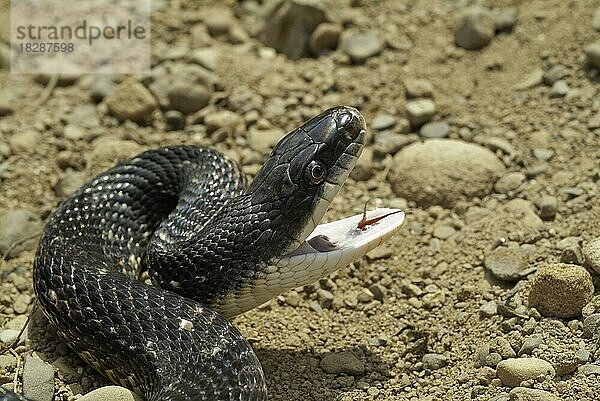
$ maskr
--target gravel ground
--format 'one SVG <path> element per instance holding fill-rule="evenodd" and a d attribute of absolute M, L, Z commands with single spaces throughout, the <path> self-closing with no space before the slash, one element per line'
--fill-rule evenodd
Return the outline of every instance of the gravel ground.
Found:
<path fill-rule="evenodd" d="M 0 384 L 43 400 L 114 399 L 114 395 L 81 395 L 109 384 L 67 348 L 37 310 L 17 345 L 11 348 L 35 303 L 30 276 L 37 234 L 58 203 L 91 176 L 120 160 L 152 147 L 184 143 L 211 146 L 239 159 L 251 178 L 282 134 L 330 105 L 347 104 L 360 108 L 370 126 L 370 145 L 325 218 L 329 220 L 362 211 L 363 205 L 401 207 L 409 212 L 404 228 L 391 240 L 365 258 L 312 285 L 289 292 L 233 321 L 254 347 L 265 369 L 271 400 L 594 400 L 600 389 L 600 248 L 600 1 L 484 1 L 474 8 L 468 1 L 325 1 L 226 2 L 153 1 L 153 70 L 146 75 L 62 77 L 55 82 L 43 76 L 11 75 L 6 68 L 7 23 L 0 26 L 0 254 L 0 350 Z M 295 33 L 281 36 L 280 23 Z"/>

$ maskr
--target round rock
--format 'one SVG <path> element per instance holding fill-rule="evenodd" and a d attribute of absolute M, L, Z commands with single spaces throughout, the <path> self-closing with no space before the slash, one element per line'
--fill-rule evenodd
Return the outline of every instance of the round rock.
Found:
<path fill-rule="evenodd" d="M 413 143 L 399 151 L 394 157 L 394 165 L 389 175 L 393 191 L 400 197 L 414 201 L 421 206 L 426 207 L 433 205 L 440 205 L 446 208 L 451 208 L 457 201 L 467 198 L 480 197 L 490 193 L 496 179 L 504 173 L 505 167 L 493 152 L 480 146 L 451 139 L 433 139 L 423 142 Z"/>
<path fill-rule="evenodd" d="M 210 97 L 210 90 L 206 87 L 199 84 L 180 83 L 174 85 L 168 92 L 167 97 L 168 95 L 169 108 L 180 112 L 184 114 L 189 114 L 197 111 L 204 107 L 209 103 Z"/>
<path fill-rule="evenodd" d="M 10 210 L 0 214 L 0 255 L 5 255 L 8 257 L 15 257 L 22 251 L 34 249 L 37 238 L 25 239 L 33 236 L 37 233 L 41 233 L 42 223 L 39 216 L 27 210 L 21 209 Z"/>
<path fill-rule="evenodd" d="M 459 14 L 457 18 L 454 31 L 455 43 L 459 46 L 469 50 L 473 50 L 481 48 L 489 44 L 495 33 L 495 23 L 489 11 L 480 7 L 471 7 Z"/>
<path fill-rule="evenodd" d="M 529 295 L 529 306 L 537 309 L 542 315 L 560 318 L 568 318 L 577 317 L 581 315 L 582 308 L 590 301 L 593 295 L 594 288 L 591 276 L 585 268 L 577 265 L 560 263 L 542 265 L 539 269 L 538 273 L 532 283 Z"/>
<path fill-rule="evenodd" d="M 318 56 L 329 52 L 336 49 L 340 35 L 342 31 L 342 27 L 337 24 L 325 22 L 318 25 L 314 32 L 311 35 L 309 41 L 309 50 L 313 55 Z"/>
<path fill-rule="evenodd" d="M 343 37 L 341 48 L 349 56 L 353 64 L 363 64 L 367 59 L 380 53 L 382 49 L 382 44 L 378 36 L 375 32 L 369 32 L 365 33 L 350 34 Z"/>
<path fill-rule="evenodd" d="M 585 244 L 582 249 L 583 255 L 586 265 L 592 269 L 600 275 L 600 237 L 596 237 L 598 238 L 593 239 Z"/>
<path fill-rule="evenodd" d="M 525 387 L 516 387 L 510 391 L 509 396 L 509 401 L 561 401 L 562 399 L 551 393 L 547 391 L 538 389 L 534 389 Z"/>
<path fill-rule="evenodd" d="M 111 113 L 116 117 L 122 120 L 127 119 L 138 122 L 143 122 L 149 119 L 153 112 L 157 107 L 157 102 L 152 93 L 136 80 L 132 78 L 125 80 L 114 89 L 110 95 L 106 97 L 105 101 Z"/>
<path fill-rule="evenodd" d="M 365 370 L 363 363 L 350 351 L 345 351 L 341 352 L 334 352 L 326 354 L 321 361 L 320 366 L 323 371 L 330 374 L 338 374 L 343 373 L 355 376 L 363 374 Z"/>
<path fill-rule="evenodd" d="M 551 363 L 538 358 L 512 358 L 506 360 L 500 361 L 496 367 L 498 376 L 504 385 L 511 387 L 516 387 L 520 385 L 522 381 L 535 379 L 541 375 L 554 377 L 555 371 Z"/>
<path fill-rule="evenodd" d="M 92 391 L 79 398 L 80 401 L 104 401 L 108 400 L 115 401 L 142 401 L 136 394 L 129 390 L 123 387 L 117 386 L 105 386 Z"/>
<path fill-rule="evenodd" d="M 584 48 L 584 51 L 586 55 L 588 63 L 597 68 L 600 68 L 600 41 L 589 45 Z"/>
<path fill-rule="evenodd" d="M 412 126 L 418 127 L 428 122 L 432 119 L 436 112 L 436 106 L 434 102 L 430 99 L 416 99 L 418 100 L 407 101 L 406 108 L 407 116 Z"/>
<path fill-rule="evenodd" d="M 450 131 L 450 126 L 446 122 L 440 121 L 434 121 L 436 122 L 431 122 L 424 124 L 421 128 L 419 132 L 420 136 L 426 138 L 445 138 L 449 135 Z"/>

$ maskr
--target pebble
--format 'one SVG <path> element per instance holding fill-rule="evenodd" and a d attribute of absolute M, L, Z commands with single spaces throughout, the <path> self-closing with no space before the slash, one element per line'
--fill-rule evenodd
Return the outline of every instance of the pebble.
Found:
<path fill-rule="evenodd" d="M 10 115 L 14 113 L 14 109 L 7 99 L 1 98 L 0 101 L 0 117 L 2 117 Z"/>
<path fill-rule="evenodd" d="M 364 364 L 350 351 L 344 351 L 340 352 L 332 352 L 325 355 L 320 362 L 320 366 L 323 371 L 330 374 L 338 374 L 343 373 L 355 376 L 363 374 L 365 370 Z"/>
<path fill-rule="evenodd" d="M 297 291 L 293 290 L 291 290 L 286 293 L 284 298 L 286 303 L 291 306 L 294 307 L 300 306 L 299 305 L 302 299 Z"/>
<path fill-rule="evenodd" d="M 343 29 L 340 25 L 327 22 L 319 24 L 309 38 L 309 50 L 312 55 L 319 56 L 327 53 L 337 48 L 340 35 Z"/>
<path fill-rule="evenodd" d="M 433 230 L 432 235 L 436 238 L 443 240 L 450 238 L 450 237 L 456 233 L 456 229 L 455 229 L 451 226 L 444 224 L 435 224 Z"/>
<path fill-rule="evenodd" d="M 584 50 L 588 63 L 595 67 L 600 69 L 600 41 L 599 41 L 585 47 Z"/>
<path fill-rule="evenodd" d="M 513 7 L 508 7 L 506 8 L 490 10 L 490 14 L 493 20 L 496 33 L 497 32 L 502 32 L 511 31 L 517 23 L 518 16 L 517 15 L 517 9 Z"/>
<path fill-rule="evenodd" d="M 544 73 L 543 78 L 544 82 L 548 85 L 551 86 L 558 81 L 570 75 L 569 71 L 564 65 L 557 64 Z"/>
<path fill-rule="evenodd" d="M 350 175 L 351 178 L 358 181 L 366 181 L 372 177 L 374 173 L 373 164 L 373 151 L 371 147 L 365 147 L 363 151 L 354 168 L 351 172 Z"/>
<path fill-rule="evenodd" d="M 447 122 L 439 121 L 430 122 L 423 125 L 420 129 L 419 133 L 421 137 L 428 138 L 447 138 L 450 132 L 450 127 Z"/>
<path fill-rule="evenodd" d="M 418 99 L 414 100 L 411 100 L 406 103 L 406 110 L 408 119 L 410 123 L 413 127 L 418 127 L 428 122 L 432 119 L 436 112 L 436 106 L 434 102 L 430 99 Z"/>
<path fill-rule="evenodd" d="M 518 189 L 526 180 L 526 175 L 521 172 L 509 172 L 501 177 L 495 184 L 494 189 L 499 193 L 503 194 L 507 194 Z"/>
<path fill-rule="evenodd" d="M 548 95 L 552 98 L 564 97 L 565 96 L 569 93 L 570 89 L 570 88 L 566 82 L 566 81 L 561 80 L 557 80 L 552 86 Z"/>
<path fill-rule="evenodd" d="M 590 130 L 600 128 L 600 112 L 592 116 L 588 121 L 587 125 Z"/>
<path fill-rule="evenodd" d="M 393 253 L 392 249 L 389 248 L 384 245 L 381 245 L 370 251 L 366 254 L 366 258 L 370 261 L 389 258 Z"/>
<path fill-rule="evenodd" d="M 164 114 L 166 125 L 166 129 L 170 131 L 182 130 L 185 126 L 186 122 L 186 118 L 184 114 L 177 110 L 167 110 Z"/>
<path fill-rule="evenodd" d="M 534 150 L 533 148 L 533 153 L 534 157 L 539 160 L 546 161 L 550 159 L 554 156 L 555 151 L 551 149 L 535 148 Z"/>
<path fill-rule="evenodd" d="M 407 135 L 388 132 L 383 132 L 375 136 L 375 141 L 373 148 L 374 155 L 380 157 L 384 157 L 387 155 L 394 155 L 401 149 L 417 141 L 419 137 L 415 134 L 409 134 Z"/>
<path fill-rule="evenodd" d="M 482 304 L 479 309 L 480 314 L 484 317 L 490 317 L 496 315 L 498 311 L 497 304 L 495 301 L 487 301 Z"/>
<path fill-rule="evenodd" d="M 424 79 L 406 79 L 403 81 L 405 89 L 407 98 L 429 98 L 433 96 L 434 89 L 433 85 L 430 80 Z"/>
<path fill-rule="evenodd" d="M 25 397 L 38 401 L 50 401 L 53 399 L 54 389 L 54 368 L 49 364 L 41 360 L 36 354 L 25 356 L 23 372 L 23 393 Z"/>
<path fill-rule="evenodd" d="M 583 257 L 587 266 L 593 270 L 600 275 L 600 237 L 597 237 L 589 241 L 584 244 L 582 249 Z"/>
<path fill-rule="evenodd" d="M 373 295 L 374 299 L 379 301 L 383 303 L 385 301 L 387 292 L 386 288 L 382 285 L 378 283 L 375 283 L 370 286 L 369 285 L 369 289 Z"/>
<path fill-rule="evenodd" d="M 329 309 L 331 309 L 334 298 L 333 294 L 329 291 L 321 288 L 316 291 L 318 301 L 322 308 Z"/>
<path fill-rule="evenodd" d="M 591 276 L 585 268 L 576 265 L 560 263 L 545 264 L 540 267 L 536 276 L 532 283 L 529 295 L 529 306 L 537 309 L 542 315 L 560 318 L 566 318 L 577 317 L 581 315 L 582 308 L 592 299 L 594 288 Z"/>
<path fill-rule="evenodd" d="M 534 389 L 525 387 L 516 387 L 510 391 L 509 396 L 509 401 L 561 401 L 562 399 L 551 393 L 547 391 L 538 389 Z"/>
<path fill-rule="evenodd" d="M 594 12 L 592 20 L 592 26 L 596 31 L 600 31 L 600 7 L 598 7 Z"/>
<path fill-rule="evenodd" d="M 583 321 L 583 335 L 588 338 L 600 338 L 600 313 L 595 313 L 586 317 Z"/>
<path fill-rule="evenodd" d="M 217 68 L 220 58 L 220 51 L 216 48 L 209 47 L 207 48 L 202 48 L 194 50 L 190 57 L 190 62 L 197 64 L 213 72 Z"/>
<path fill-rule="evenodd" d="M 423 368 L 431 371 L 440 369 L 447 365 L 448 361 L 444 355 L 433 353 L 424 354 L 422 358 Z"/>
<path fill-rule="evenodd" d="M 78 399 L 78 401 L 141 401 L 141 399 L 138 395 L 131 391 L 123 387 L 117 386 L 104 386 L 106 387 L 101 387 L 90 392 Z"/>
<path fill-rule="evenodd" d="M 261 130 L 253 128 L 248 133 L 247 138 L 249 146 L 253 149 L 259 151 L 263 153 L 268 153 L 278 141 L 282 138 L 285 133 L 283 130 L 277 128 Z"/>
<path fill-rule="evenodd" d="M 151 115 L 157 107 L 157 101 L 149 90 L 136 80 L 131 78 L 125 80 L 116 87 L 114 89 L 110 95 L 106 97 L 105 102 L 110 112 L 116 117 L 121 120 L 131 120 L 137 122 L 145 122 L 150 119 Z"/>
<path fill-rule="evenodd" d="M 490 342 L 490 351 L 498 353 L 503 359 L 514 358 L 516 354 L 512 347 L 510 343 L 507 339 L 502 337 L 499 337 Z"/>
<path fill-rule="evenodd" d="M 495 26 L 493 18 L 488 10 L 480 7 L 469 7 L 459 14 L 456 20 L 454 31 L 455 42 L 457 46 L 470 50 L 475 50 L 484 47 L 490 43 L 495 33 Z"/>
<path fill-rule="evenodd" d="M 378 55 L 382 49 L 382 44 L 376 32 L 368 32 L 366 33 L 355 33 L 346 35 L 342 35 L 341 46 L 342 50 L 349 56 L 352 63 L 355 64 L 363 64 L 371 57 Z"/>
<path fill-rule="evenodd" d="M 272 7 L 269 13 L 264 17 L 263 24 L 258 34 L 258 39 L 266 45 L 275 49 L 279 52 L 284 54 L 290 59 L 295 60 L 309 55 L 309 42 L 312 34 L 320 24 L 327 21 L 326 11 L 323 5 L 319 2 L 310 2 L 299 0 L 283 0 L 276 7 Z"/>
<path fill-rule="evenodd" d="M 586 376 L 595 375 L 596 375 L 600 376 L 600 365 L 592 364 L 585 364 L 578 367 L 578 373 L 580 373 Z"/>
<path fill-rule="evenodd" d="M 24 241 L 25 238 L 41 233 L 43 224 L 39 216 L 27 210 L 21 209 L 12 209 L 4 212 L 0 214 L 0 255 L 5 255 L 10 258 L 15 257 L 23 251 L 32 250 L 36 247 L 37 241 L 37 237 Z"/>
<path fill-rule="evenodd" d="M 496 179 L 503 174 L 505 169 L 504 165 L 493 152 L 474 144 L 451 139 L 433 139 L 422 142 L 417 142 L 405 147 L 394 156 L 394 164 L 388 176 L 393 190 L 396 195 L 425 207 L 433 205 L 439 205 L 445 208 L 450 208 L 457 202 L 465 198 L 480 197 L 489 194 Z M 459 176 L 455 174 L 456 170 L 462 172 Z"/>
<path fill-rule="evenodd" d="M 225 7 L 220 7 L 216 7 L 208 8 L 203 10 L 204 17 L 203 20 L 206 27 L 209 33 L 214 36 L 217 36 L 226 34 L 235 22 L 235 18 L 232 12 L 229 8 Z"/>
<path fill-rule="evenodd" d="M 397 120 L 395 116 L 388 114 L 377 114 L 371 123 L 371 127 L 373 130 L 380 131 L 385 130 L 394 126 Z"/>
<path fill-rule="evenodd" d="M 543 336 L 540 334 L 533 334 L 526 337 L 523 342 L 519 350 L 518 355 L 521 356 L 527 354 L 531 354 L 533 350 L 537 349 L 540 345 L 544 343 Z"/>
<path fill-rule="evenodd" d="M 515 90 L 523 90 L 530 89 L 539 85 L 543 82 L 544 71 L 540 67 L 527 74 L 524 79 L 515 85 Z"/>
<path fill-rule="evenodd" d="M 579 246 L 571 246 L 562 250 L 560 258 L 560 262 L 569 264 L 582 265 L 584 260 L 582 251 Z"/>
<path fill-rule="evenodd" d="M 233 128 L 240 124 L 244 120 L 241 116 L 234 112 L 227 110 L 219 110 L 207 114 L 204 118 L 204 122 L 209 132 L 225 128 Z"/>
<path fill-rule="evenodd" d="M 15 341 L 16 341 L 18 337 L 20 332 L 19 330 L 10 329 L 6 329 L 2 331 L 0 331 L 0 342 L 6 345 L 10 345 L 12 346 Z M 23 338 L 19 343 L 19 344 L 23 342 Z"/>
<path fill-rule="evenodd" d="M 8 144 L 13 154 L 24 153 L 29 153 L 33 151 L 38 145 L 41 142 L 42 138 L 41 134 L 37 131 L 32 129 L 27 129 L 23 131 L 15 134 L 8 139 Z"/>
<path fill-rule="evenodd" d="M 500 361 L 496 367 L 498 376 L 504 385 L 511 387 L 518 387 L 523 381 L 536 379 L 538 377 L 542 375 L 554 377 L 555 371 L 552 364 L 542 359 L 536 358 L 513 358 L 501 361 Z"/>
<path fill-rule="evenodd" d="M 176 110 L 184 114 L 191 114 L 203 108 L 208 105 L 211 96 L 210 91 L 207 87 L 201 84 L 197 84 L 192 82 L 177 82 L 169 89 L 167 93 L 169 108 L 170 109 Z"/>

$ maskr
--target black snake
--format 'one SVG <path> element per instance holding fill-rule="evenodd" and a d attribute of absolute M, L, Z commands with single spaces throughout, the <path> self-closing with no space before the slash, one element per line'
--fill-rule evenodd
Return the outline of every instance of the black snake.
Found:
<path fill-rule="evenodd" d="M 403 214 L 396 210 L 384 209 L 317 226 L 328 206 L 348 176 L 365 144 L 366 127 L 361 113 L 347 106 L 329 109 L 286 135 L 276 146 L 249 187 L 237 164 L 214 150 L 189 146 L 174 146 L 147 151 L 104 172 L 83 186 L 59 206 L 44 228 L 34 263 L 34 289 L 43 311 L 67 343 L 89 364 L 114 382 L 139 392 L 146 400 L 266 400 L 267 390 L 261 365 L 251 347 L 226 317 L 243 313 L 285 291 L 314 281 L 359 257 L 389 237 L 402 224 Z M 147 270 L 153 286 L 139 280 L 141 271 Z M 0 395 L 2 400 L 14 395 Z"/>

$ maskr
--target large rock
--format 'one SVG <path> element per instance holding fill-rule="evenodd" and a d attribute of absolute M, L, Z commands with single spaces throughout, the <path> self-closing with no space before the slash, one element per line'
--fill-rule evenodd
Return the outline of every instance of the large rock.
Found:
<path fill-rule="evenodd" d="M 416 202 L 421 206 L 440 205 L 446 207 L 452 207 L 458 200 L 475 197 L 480 197 L 492 192 L 493 186 L 497 178 L 503 174 L 505 167 L 494 153 L 480 146 L 450 139 L 434 139 L 409 145 L 396 154 L 394 158 L 394 165 L 389 176 L 393 191 L 399 196 Z"/>
<path fill-rule="evenodd" d="M 561 263 L 555 263 L 541 266 L 536 277 L 532 283 L 529 295 L 529 306 L 537 309 L 542 315 L 560 318 L 571 318 L 581 316 L 582 308 L 592 299 L 594 288 L 591 276 L 586 269 L 580 266 L 576 265 Z"/>
<path fill-rule="evenodd" d="M 42 360 L 36 355 L 35 355 L 25 357 L 25 362 L 23 372 L 23 395 L 29 399 L 39 401 L 50 401 L 53 399 L 54 389 L 54 370 L 52 366 Z"/>
<path fill-rule="evenodd" d="M 258 35 L 259 40 L 266 45 L 274 48 L 278 51 L 286 55 L 291 59 L 298 59 L 309 55 L 309 41 L 312 34 L 320 23 L 327 21 L 326 13 L 321 1 L 315 0 L 281 0 L 276 2 L 268 12 L 264 19 L 264 24 Z"/>

